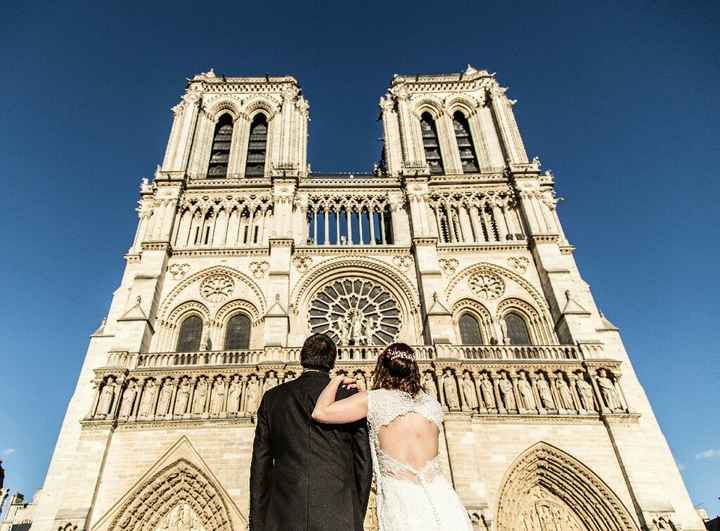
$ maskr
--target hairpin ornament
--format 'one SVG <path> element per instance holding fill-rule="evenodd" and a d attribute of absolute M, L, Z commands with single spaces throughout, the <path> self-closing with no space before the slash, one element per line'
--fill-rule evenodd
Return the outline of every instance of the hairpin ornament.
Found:
<path fill-rule="evenodd" d="M 388 358 L 392 360 L 400 358 L 401 359 L 406 359 L 412 361 L 416 360 L 413 352 L 404 350 L 404 349 L 393 348 L 389 350 L 387 354 Z"/>

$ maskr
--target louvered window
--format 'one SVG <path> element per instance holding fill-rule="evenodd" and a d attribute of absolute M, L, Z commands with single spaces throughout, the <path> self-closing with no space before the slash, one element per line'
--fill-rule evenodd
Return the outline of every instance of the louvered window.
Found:
<path fill-rule="evenodd" d="M 266 117 L 262 114 L 257 114 L 253 120 L 250 130 L 250 135 L 248 147 L 245 176 L 263 176 L 265 173 L 265 165 L 267 148 L 268 126 Z"/>
<path fill-rule="evenodd" d="M 202 320 L 199 316 L 193 315 L 188 317 L 182 322 L 178 339 L 177 350 L 179 352 L 194 352 L 200 350 L 200 345 L 203 325 Z"/>
<path fill-rule="evenodd" d="M 431 174 L 440 174 L 444 173 L 444 168 L 440 150 L 437 132 L 434 120 L 428 113 L 424 113 L 421 117 L 420 126 L 421 124 L 422 138 L 426 161 L 429 167 Z"/>
<path fill-rule="evenodd" d="M 512 312 L 505 315 L 505 320 L 507 327 L 507 334 L 510 340 L 510 344 L 515 345 L 530 345 L 531 343 L 530 337 L 526 322 L 524 318 L 516 313 Z"/>
<path fill-rule="evenodd" d="M 224 114 L 218 121 L 216 126 L 211 149 L 211 153 L 208 174 L 209 178 L 225 178 L 227 175 L 233 129 L 233 123 L 230 115 Z"/>
<path fill-rule="evenodd" d="M 245 349 L 249 348 L 251 323 L 249 318 L 243 314 L 238 314 L 229 320 L 226 333 L 225 348 L 227 350 Z"/>
<path fill-rule="evenodd" d="M 464 115 L 460 112 L 456 112 L 453 117 L 453 124 L 461 161 L 463 172 L 477 172 L 479 169 L 468 122 Z"/>
<path fill-rule="evenodd" d="M 464 313 L 460 318 L 459 325 L 462 344 L 469 345 L 476 345 L 483 344 L 482 336 L 478 320 L 472 315 L 468 313 Z"/>

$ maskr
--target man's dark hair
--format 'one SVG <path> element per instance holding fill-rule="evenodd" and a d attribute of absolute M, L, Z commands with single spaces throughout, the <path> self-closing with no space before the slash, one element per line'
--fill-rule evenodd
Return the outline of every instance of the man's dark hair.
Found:
<path fill-rule="evenodd" d="M 310 336 L 306 339 L 300 353 L 300 359 L 301 365 L 305 368 L 329 371 L 334 367 L 337 353 L 336 346 L 332 339 L 325 334 L 319 333 Z"/>

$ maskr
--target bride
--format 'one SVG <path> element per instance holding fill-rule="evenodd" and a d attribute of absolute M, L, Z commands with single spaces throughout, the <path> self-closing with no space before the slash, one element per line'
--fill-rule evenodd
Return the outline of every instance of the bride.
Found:
<path fill-rule="evenodd" d="M 336 393 L 341 385 L 355 387 L 355 380 L 344 376 L 335 377 L 320 394 L 312 415 L 318 422 L 332 424 L 350 423 L 367 417 L 377 494 L 377 507 L 379 531 L 411 531 L 472 530 L 468 516 L 459 498 L 441 471 L 438 440 L 443 418 L 441 406 L 435 399 L 422 391 L 419 371 L 413 349 L 404 343 L 393 343 L 379 356 L 374 374 L 372 390 L 359 392 L 345 399 L 336 401 Z"/>

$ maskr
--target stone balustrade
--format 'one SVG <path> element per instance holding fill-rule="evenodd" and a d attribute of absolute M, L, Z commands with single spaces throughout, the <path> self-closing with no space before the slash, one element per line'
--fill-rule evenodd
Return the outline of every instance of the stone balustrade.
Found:
<path fill-rule="evenodd" d="M 127 354 L 135 363 L 105 367 L 95 370 L 96 397 L 84 423 L 90 425 L 102 421 L 125 423 L 149 421 L 180 421 L 196 419 L 251 419 L 255 414 L 265 391 L 299 376 L 302 370 L 297 359 L 300 350 L 276 348 L 276 352 L 287 353 L 286 358 L 296 358 L 286 362 L 277 360 L 257 362 L 259 350 L 176 354 L 195 357 L 171 358 L 172 354 Z M 417 347 L 423 390 L 437 398 L 448 412 L 480 418 L 518 415 L 542 417 L 596 417 L 603 415 L 622 415 L 630 412 L 620 384 L 620 362 L 614 360 L 561 358 L 559 354 L 578 351 L 568 347 L 557 347 L 556 359 L 491 359 L 466 357 L 454 359 L 443 357 L 447 352 L 457 353 L 455 345 L 439 348 L 442 358 L 429 347 Z M 354 376 L 360 389 L 371 387 L 374 359 L 377 354 L 375 347 L 342 348 L 335 372 Z M 503 354 L 515 351 L 502 347 Z"/>

